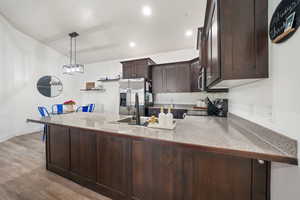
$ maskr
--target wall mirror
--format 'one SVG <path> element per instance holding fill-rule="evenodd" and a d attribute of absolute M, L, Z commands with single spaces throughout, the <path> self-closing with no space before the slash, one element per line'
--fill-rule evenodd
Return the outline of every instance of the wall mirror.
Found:
<path fill-rule="evenodd" d="M 51 98 L 59 96 L 62 93 L 63 89 L 63 85 L 59 78 L 58 78 L 54 76 L 44 76 L 40 78 L 37 83 L 37 88 L 40 94 L 41 94 L 44 96 Z"/>

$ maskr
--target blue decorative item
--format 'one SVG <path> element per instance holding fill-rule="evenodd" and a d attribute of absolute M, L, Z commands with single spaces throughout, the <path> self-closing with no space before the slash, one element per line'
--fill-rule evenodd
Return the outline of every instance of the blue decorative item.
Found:
<path fill-rule="evenodd" d="M 88 112 L 94 112 L 95 106 L 95 104 L 90 104 L 88 105 L 89 109 L 88 107 Z"/>
<path fill-rule="evenodd" d="M 89 104 L 87 105 L 78 107 L 76 111 L 77 112 L 94 112 L 95 106 L 95 104 Z"/>
<path fill-rule="evenodd" d="M 45 107 L 38 107 L 38 110 L 42 118 L 43 117 L 49 117 L 50 115 L 48 111 Z"/>
<path fill-rule="evenodd" d="M 52 106 L 52 113 L 55 114 L 63 114 L 63 104 L 56 104 Z"/>
<path fill-rule="evenodd" d="M 81 106 L 77 108 L 76 112 L 88 112 L 89 108 L 89 106 Z"/>
<path fill-rule="evenodd" d="M 40 113 L 41 117 L 49 117 L 50 115 L 48 111 L 45 107 L 40 107 L 39 105 L 38 109 L 39 113 Z M 42 141 L 44 142 L 46 138 L 47 129 L 47 125 L 45 125 L 44 128 L 43 136 L 42 137 Z"/>

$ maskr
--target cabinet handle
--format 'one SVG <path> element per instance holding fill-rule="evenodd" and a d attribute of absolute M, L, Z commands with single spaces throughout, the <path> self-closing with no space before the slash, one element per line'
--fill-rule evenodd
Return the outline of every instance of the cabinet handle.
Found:
<path fill-rule="evenodd" d="M 199 75 L 198 78 L 198 89 L 201 90 L 202 90 L 200 84 L 200 79 L 202 75 Z"/>

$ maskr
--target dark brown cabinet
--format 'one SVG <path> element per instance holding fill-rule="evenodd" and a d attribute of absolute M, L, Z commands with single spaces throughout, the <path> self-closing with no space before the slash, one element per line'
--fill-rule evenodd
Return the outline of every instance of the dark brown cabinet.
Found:
<path fill-rule="evenodd" d="M 192 60 L 190 66 L 191 64 L 191 91 L 194 92 L 200 92 L 202 91 L 201 87 L 202 81 L 200 74 L 201 74 L 201 66 L 199 58 L 195 58 L 197 59 Z"/>
<path fill-rule="evenodd" d="M 164 145 L 154 144 L 143 141 L 133 141 L 132 146 L 132 199 L 139 200 L 155 200 L 159 199 L 168 200 L 182 200 L 182 193 L 185 191 L 182 191 L 182 173 L 181 169 L 182 161 L 182 157 L 179 150 L 170 145 Z"/>
<path fill-rule="evenodd" d="M 63 171 L 68 170 L 69 170 L 70 166 L 69 157 L 70 153 L 69 148 L 70 150 L 69 132 L 69 129 L 65 127 L 59 126 L 48 126 L 47 137 L 47 157 L 48 163 L 58 168 Z"/>
<path fill-rule="evenodd" d="M 177 108 L 171 110 L 171 111 L 173 115 L 174 119 L 183 119 L 184 114 L 187 113 L 187 110 L 183 109 L 175 109 Z M 150 107 L 148 112 L 148 116 L 154 116 L 158 117 L 158 116 L 160 112 L 160 108 Z M 168 109 L 164 109 L 164 112 L 167 113 L 168 111 Z"/>
<path fill-rule="evenodd" d="M 125 138 L 116 137 L 107 135 L 103 136 L 99 135 L 97 137 L 98 172 L 97 175 L 97 183 L 98 183 L 108 189 L 118 199 L 124 199 L 128 196 L 127 191 L 128 193 L 129 187 L 128 181 L 129 179 L 128 174 L 130 174 L 129 167 L 130 163 L 127 161 L 130 161 L 129 152 L 129 141 Z"/>
<path fill-rule="evenodd" d="M 201 42 L 201 50 L 202 64 L 206 69 L 206 81 L 208 88 L 225 88 L 232 87 L 251 82 L 261 78 L 268 78 L 268 0 L 247 0 L 243 1 L 235 0 L 208 0 L 204 27 Z"/>
<path fill-rule="evenodd" d="M 134 140 L 132 144 L 132 199 L 139 200 L 152 200 L 161 199 L 172 200 L 176 199 L 181 200 L 199 199 L 214 200 L 241 200 L 268 200 L 268 195 L 267 186 L 269 166 L 267 162 L 261 164 L 256 160 L 198 151 L 186 148 L 179 148 L 172 145 L 154 143 L 147 141 Z M 261 181 L 262 185 L 258 182 Z"/>
<path fill-rule="evenodd" d="M 152 66 L 152 74 L 153 80 L 152 82 L 153 86 L 152 91 L 153 89 L 153 93 L 165 93 L 186 92 L 191 92 L 191 75 L 190 60 L 185 62 L 170 63 L 164 64 L 160 64 Z"/>
<path fill-rule="evenodd" d="M 122 63 L 123 77 L 125 79 L 141 78 L 145 78 L 149 80 L 151 80 L 151 74 L 150 65 L 156 64 L 155 63 L 152 59 L 148 58 L 144 58 L 144 59 L 133 60 L 121 62 Z"/>
<path fill-rule="evenodd" d="M 152 69 L 152 92 L 155 93 L 161 93 L 165 92 L 165 71 L 163 66 L 153 66 Z"/>
<path fill-rule="evenodd" d="M 96 181 L 97 167 L 97 160 L 94 158 L 98 156 L 97 155 L 96 134 L 92 132 L 84 131 L 83 131 L 79 129 L 70 129 L 70 151 L 71 159 L 70 171 L 81 176 L 91 180 Z"/>
<path fill-rule="evenodd" d="M 184 192 L 184 199 L 198 199 L 237 200 L 243 199 L 244 200 L 252 200 L 250 195 L 252 190 L 252 160 L 250 159 L 241 158 L 201 152 L 187 150 L 184 154 L 183 160 L 183 176 L 185 177 Z M 264 178 L 267 178 L 265 170 L 264 174 Z M 264 198 L 266 200 L 266 192 Z"/>
<path fill-rule="evenodd" d="M 71 128 L 60 126 L 48 125 L 47 134 L 46 152 L 47 156 L 47 169 L 72 180 L 80 184 L 115 200 L 155 200 L 159 199 L 170 200 L 189 200 L 193 199 L 220 200 L 269 200 L 270 172 L 270 162 L 259 162 L 255 159 L 246 158 L 209 152 L 203 151 L 194 146 L 184 145 L 159 141 L 150 139 L 111 134 L 99 131 L 92 131 L 73 127 Z"/>

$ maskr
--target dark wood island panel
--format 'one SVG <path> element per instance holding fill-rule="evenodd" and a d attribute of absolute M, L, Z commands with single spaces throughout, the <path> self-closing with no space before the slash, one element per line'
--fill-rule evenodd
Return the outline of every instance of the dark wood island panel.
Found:
<path fill-rule="evenodd" d="M 197 149 L 169 143 L 144 139 L 124 137 L 103 132 L 80 129 L 54 125 L 47 125 L 47 141 L 46 145 L 47 155 L 47 169 L 115 200 L 196 200 L 200 199 L 211 200 L 241 200 L 269 200 L 270 173 L 270 162 L 253 159 L 202 151 Z"/>

